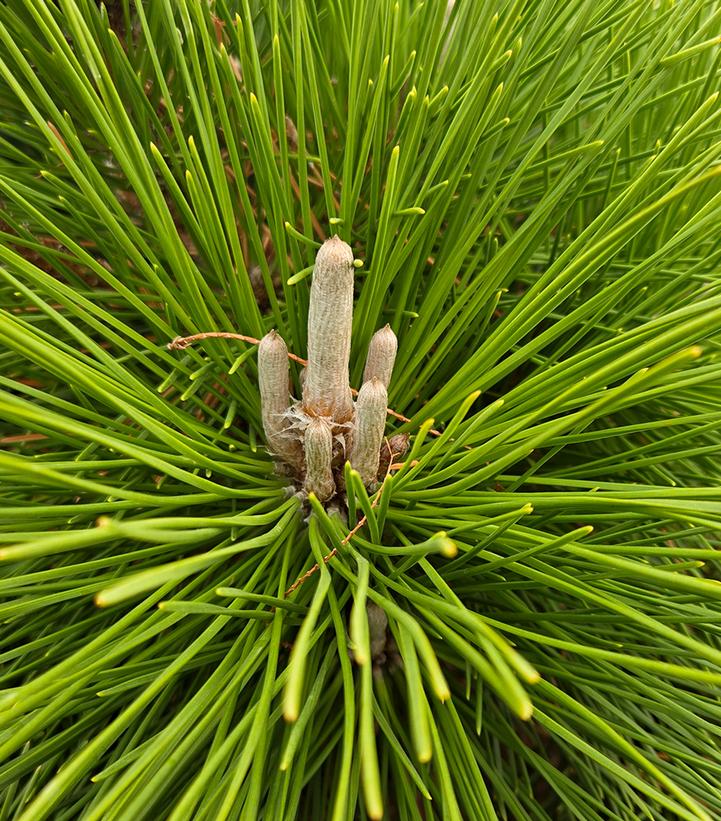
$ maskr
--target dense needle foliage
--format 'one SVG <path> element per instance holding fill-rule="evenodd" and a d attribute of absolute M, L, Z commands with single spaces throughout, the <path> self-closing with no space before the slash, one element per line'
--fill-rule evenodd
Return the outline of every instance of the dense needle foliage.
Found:
<path fill-rule="evenodd" d="M 0 11 L 0 815 L 4 819 L 404 819 L 709 819 L 721 816 L 721 586 L 717 581 L 721 503 L 721 203 L 720 4 L 714 0 L 366 0 L 259 2 L 252 0 L 117 0 L 3 0 Z M 214 338 L 169 351 L 173 337 L 217 330 L 258 337 L 276 327 L 293 353 L 303 358 L 311 266 L 319 243 L 337 232 L 358 257 L 351 381 L 358 388 L 370 334 L 389 322 L 400 342 L 388 404 L 408 421 L 389 416 L 386 434 L 411 433 L 411 448 L 374 498 L 352 481 L 347 512 L 300 505 L 276 473 L 262 439 L 254 343 Z"/>

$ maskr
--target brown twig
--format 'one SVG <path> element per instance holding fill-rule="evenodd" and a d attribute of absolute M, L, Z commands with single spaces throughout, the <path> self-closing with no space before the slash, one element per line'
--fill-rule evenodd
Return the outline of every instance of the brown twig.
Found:
<path fill-rule="evenodd" d="M 24 434 L 10 435 L 0 438 L 0 444 L 7 444 L 24 443 L 34 441 L 39 441 L 47 439 L 47 435 L 39 433 L 30 433 Z"/>
<path fill-rule="evenodd" d="M 234 339 L 246 342 L 255 345 L 259 345 L 261 340 L 250 336 L 229 332 L 204 332 L 185 337 L 177 336 L 166 346 L 170 350 L 184 350 L 195 342 L 210 338 L 215 338 Z M 304 366 L 308 365 L 306 360 L 292 353 L 288 352 L 288 357 L 293 360 Z"/>
<path fill-rule="evenodd" d="M 291 594 L 309 578 L 319 570 L 320 565 L 316 563 L 300 577 L 285 592 L 284 597 L 288 597 Z M 352 537 L 364 526 L 368 518 L 364 515 L 358 522 L 354 528 L 345 536 L 341 542 L 341 546 L 347 545 Z M 338 548 L 333 548 L 323 559 L 325 565 L 338 554 Z M 376 507 L 380 498 L 383 488 L 383 484 L 371 506 L 372 509 Z"/>
<path fill-rule="evenodd" d="M 385 480 L 392 470 L 401 468 L 404 463 L 393 463 L 393 457 L 400 455 L 391 450 L 388 438 L 385 438 L 384 441 L 390 455 L 389 464 L 384 480 L 379 490 L 371 504 L 371 509 L 375 509 L 379 503 L 385 484 Z M 291 594 L 309 578 L 319 570 L 320 565 L 316 563 L 300 577 L 284 592 L 284 597 L 288 597 Z M 341 546 L 347 545 L 350 541 L 367 522 L 367 516 L 363 515 L 357 523 L 341 541 Z M 338 548 L 333 548 L 323 559 L 325 565 L 338 554 Z"/>
<path fill-rule="evenodd" d="M 166 347 L 170 350 L 184 350 L 195 342 L 210 338 L 234 339 L 256 345 L 260 344 L 260 340 L 250 336 L 229 332 L 205 332 L 184 337 L 178 336 L 173 339 Z M 405 423 L 410 423 L 411 419 L 387 407 L 387 414 Z M 288 351 L 288 358 L 304 366 L 308 365 L 306 360 Z M 441 432 L 435 429 L 431 429 L 429 432 L 432 436 L 441 437 Z M 358 390 L 351 388 L 353 395 L 358 395 Z"/>
<path fill-rule="evenodd" d="M 300 577 L 285 591 L 284 596 L 286 598 L 294 592 L 294 591 L 319 570 L 319 564 L 316 563 Z M 337 553 L 337 548 L 333 548 L 323 559 L 324 563 L 327 564 Z"/>

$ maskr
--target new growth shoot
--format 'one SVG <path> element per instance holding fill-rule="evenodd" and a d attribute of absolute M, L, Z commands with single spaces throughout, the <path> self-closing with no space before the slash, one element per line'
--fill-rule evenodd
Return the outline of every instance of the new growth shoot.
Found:
<path fill-rule="evenodd" d="M 344 489 L 343 468 L 346 461 L 358 472 L 367 490 L 373 490 L 387 466 L 384 462 L 384 434 L 387 409 L 387 394 L 397 351 L 397 339 L 389 325 L 376 332 L 369 345 L 362 386 L 354 403 L 349 380 L 349 366 L 353 309 L 354 259 L 351 247 L 336 235 L 324 243 L 318 251 L 313 271 L 308 318 L 308 361 L 301 375 L 302 397 L 298 402 L 290 397 L 288 352 L 284 340 L 272 329 L 260 342 L 258 358 L 259 384 L 263 425 L 268 447 L 285 470 L 291 474 L 306 494 L 313 493 L 321 502 L 327 502 Z"/>

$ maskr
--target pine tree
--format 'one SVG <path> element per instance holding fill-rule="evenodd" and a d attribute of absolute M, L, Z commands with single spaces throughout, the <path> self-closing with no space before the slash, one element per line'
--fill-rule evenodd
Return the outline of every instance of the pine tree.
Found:
<path fill-rule="evenodd" d="M 711 819 L 720 817 L 721 550 L 721 137 L 719 3 L 714 0 L 372 0 L 263 3 L 252 0 L 3 0 L 0 17 L 0 818 L 24 820 L 287 819 Z M 317 249 L 336 234 L 349 248 L 354 310 L 333 333 L 307 338 Z M 338 405 L 321 411 L 327 370 L 312 371 L 319 351 L 330 352 Z M 396 356 L 392 371 L 368 353 L 372 338 Z"/>

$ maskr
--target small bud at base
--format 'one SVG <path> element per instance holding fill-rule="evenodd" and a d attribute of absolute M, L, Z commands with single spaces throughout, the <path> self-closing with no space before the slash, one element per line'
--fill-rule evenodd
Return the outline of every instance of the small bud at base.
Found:
<path fill-rule="evenodd" d="M 331 427 L 324 418 L 316 418 L 311 420 L 305 430 L 304 441 L 306 472 L 304 487 L 307 493 L 314 493 L 318 500 L 323 502 L 330 498 L 335 492 L 335 485 L 331 467 L 333 446 L 333 437 Z"/>

